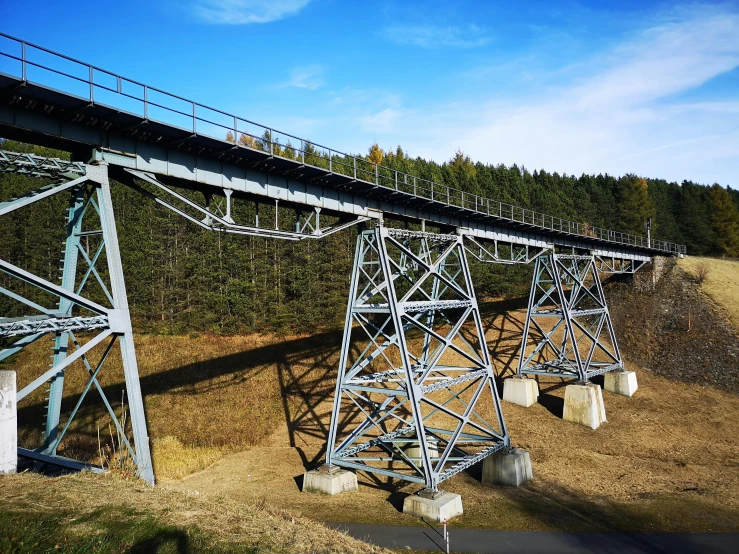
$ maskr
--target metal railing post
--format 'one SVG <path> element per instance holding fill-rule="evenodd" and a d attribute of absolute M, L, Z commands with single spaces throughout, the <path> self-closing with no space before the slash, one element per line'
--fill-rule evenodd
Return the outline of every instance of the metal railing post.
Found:
<path fill-rule="evenodd" d="M 25 42 L 21 42 L 22 50 L 22 78 L 25 83 L 27 80 L 27 75 L 26 54 L 26 44 Z"/>
<path fill-rule="evenodd" d="M 94 83 L 93 70 L 92 66 L 89 66 L 89 74 L 90 96 L 90 103 L 94 102 Z"/>

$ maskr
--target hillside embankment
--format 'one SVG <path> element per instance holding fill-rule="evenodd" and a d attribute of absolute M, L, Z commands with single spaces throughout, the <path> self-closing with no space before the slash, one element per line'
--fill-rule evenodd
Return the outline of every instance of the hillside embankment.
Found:
<path fill-rule="evenodd" d="M 608 422 L 595 431 L 561 420 L 564 388 L 558 380 L 542 381 L 540 403 L 528 409 L 506 403 L 502 404 L 513 442 L 530 449 L 536 480 L 518 489 L 482 486 L 475 468 L 444 483 L 444 489 L 463 494 L 465 515 L 453 524 L 467 527 L 532 530 L 739 531 L 739 396 L 737 392 L 737 335 L 726 316 L 687 272 L 671 263 L 659 282 L 610 282 L 607 289 L 618 336 L 628 368 L 638 371 L 640 391 L 631 399 L 604 392 Z M 198 498 L 217 511 L 219 502 L 267 507 L 288 517 L 413 525 L 419 522 L 401 513 L 402 499 L 417 487 L 371 480 L 360 474 L 360 491 L 331 498 L 300 493 L 302 472 L 322 463 L 342 333 L 336 330 L 308 336 L 138 336 L 137 346 L 155 464 L 160 483 L 157 493 L 139 492 L 153 508 L 166 506 L 170 493 Z M 486 302 L 483 307 L 487 341 L 499 374 L 510 373 L 517 360 L 526 299 Z M 78 428 L 80 439 L 67 443 L 61 453 L 68 455 L 97 453 L 97 435 L 104 412 L 86 402 Z M 21 410 L 22 440 L 36 440 L 44 408 L 42 394 Z M 35 367 L 48 362 L 48 347 L 36 344 L 13 363 L 21 380 L 30 378 Z M 84 371 L 68 372 L 66 406 L 72 406 L 85 382 Z M 111 372 L 100 378 L 111 398 L 120 398 L 121 378 Z M 25 499 L 24 488 L 18 485 L 11 493 Z"/>
<path fill-rule="evenodd" d="M 686 382 L 712 386 L 739 394 L 739 275 L 739 262 L 699 258 L 689 258 L 681 261 L 668 260 L 660 279 L 655 283 L 645 274 L 637 277 L 634 283 L 630 281 L 616 282 L 607 287 L 609 304 L 621 348 L 626 355 L 641 367 L 662 376 Z M 703 264 L 707 272 L 702 283 L 698 282 L 696 271 Z"/>

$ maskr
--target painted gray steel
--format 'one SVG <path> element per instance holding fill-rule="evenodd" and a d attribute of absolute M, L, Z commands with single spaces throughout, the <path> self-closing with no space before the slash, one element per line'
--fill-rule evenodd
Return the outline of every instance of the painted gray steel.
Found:
<path fill-rule="evenodd" d="M 2 33 L 7 43 L 0 51 L 0 57 L 17 66 L 12 73 L 0 73 L 0 89 L 6 102 L 0 108 L 0 132 L 16 139 L 32 136 L 47 143 L 94 155 L 116 167 L 127 168 L 172 178 L 180 182 L 239 192 L 361 216 L 410 217 L 453 227 L 480 240 L 503 240 L 517 244 L 545 247 L 550 244 L 594 251 L 599 256 L 645 261 L 652 254 L 685 254 L 684 246 L 590 226 L 503 203 L 455 189 L 376 164 L 169 93 Z M 285 141 L 290 141 L 296 156 L 285 157 Z M 86 97 L 69 92 L 83 84 Z M 225 140 L 228 132 L 233 133 L 233 143 Z M 65 68 L 71 65 L 79 70 L 75 74 Z M 243 135 L 244 145 L 237 143 Z"/>

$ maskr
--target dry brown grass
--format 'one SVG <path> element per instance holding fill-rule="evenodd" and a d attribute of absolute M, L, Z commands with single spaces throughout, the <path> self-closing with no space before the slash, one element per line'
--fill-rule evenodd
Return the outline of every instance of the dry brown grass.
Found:
<path fill-rule="evenodd" d="M 373 483 L 364 475 L 359 492 L 330 498 L 299 493 L 300 476 L 306 469 L 322 462 L 328 428 L 341 332 L 329 332 L 311 337 L 136 337 L 157 473 L 168 486 L 249 504 L 268 497 L 272 504 L 315 519 L 413 524 L 417 521 L 399 513 L 403 496 L 416 488 L 383 482 Z M 540 403 L 529 409 L 503 404 L 513 443 L 530 448 L 536 477 L 533 484 L 517 489 L 481 486 L 474 472 L 459 475 L 443 485 L 446 489 L 463 495 L 466 514 L 454 525 L 508 529 L 631 530 L 656 531 L 739 530 L 739 398 L 716 389 L 679 383 L 639 371 L 640 389 L 633 399 L 605 393 L 608 423 L 596 431 L 560 420 L 563 388 L 544 387 Z M 524 311 L 497 311 L 484 317 L 489 346 L 500 374 L 516 365 Z M 30 362 L 44 360 L 48 352 L 39 350 L 16 363 L 30 380 Z M 114 388 L 122 382 L 111 378 L 104 386 Z M 184 474 L 199 472 L 177 481 Z"/>
<path fill-rule="evenodd" d="M 703 281 L 700 285 L 702 290 L 724 311 L 735 327 L 739 330 L 739 261 L 708 258 L 687 257 L 678 261 L 678 266 L 700 281 L 701 266 L 707 268 L 707 274 L 703 275 Z"/>
<path fill-rule="evenodd" d="M 112 476 L 97 476 L 87 473 L 53 479 L 27 473 L 0 477 L 0 495 L 4 498 L 13 498 L 12 510 L 36 514 L 39 520 L 59 512 L 75 511 L 68 524 L 76 533 L 85 532 L 78 522 L 95 517 L 101 508 L 125 508 L 140 514 L 151 515 L 168 525 L 183 528 L 195 527 L 209 534 L 218 543 L 226 546 L 235 544 L 255 547 L 260 552 L 312 553 L 317 552 L 358 554 L 368 552 L 389 552 L 356 540 L 308 519 L 293 515 L 265 502 L 256 496 L 247 503 L 234 501 L 224 497 L 204 496 L 192 491 L 177 491 L 164 487 L 151 488 L 137 481 L 125 481 Z"/>

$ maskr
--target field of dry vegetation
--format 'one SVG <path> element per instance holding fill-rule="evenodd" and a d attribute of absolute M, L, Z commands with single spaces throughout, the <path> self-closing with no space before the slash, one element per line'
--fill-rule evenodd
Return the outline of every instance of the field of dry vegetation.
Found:
<path fill-rule="evenodd" d="M 561 420 L 564 389 L 559 381 L 542 382 L 540 403 L 528 409 L 504 403 L 503 407 L 513 443 L 530 449 L 536 480 L 520 489 L 481 486 L 476 468 L 445 483 L 446 489 L 463 495 L 465 514 L 454 525 L 503 529 L 674 531 L 739 531 L 739 396 L 723 387 L 721 379 L 704 379 L 705 367 L 695 367 L 692 375 L 673 375 L 658 368 L 636 347 L 640 337 L 651 334 L 639 309 L 654 292 L 633 293 L 631 285 L 615 284 L 612 290 L 628 287 L 615 314 L 629 369 L 637 370 L 640 389 L 632 399 L 604 393 L 608 422 L 595 431 Z M 395 483 L 371 483 L 364 475 L 358 492 L 331 498 L 299 493 L 302 473 L 322 462 L 342 332 L 328 331 L 309 336 L 137 336 L 137 349 L 156 472 L 165 492 L 151 495 L 154 510 L 158 494 L 198 495 L 206 502 L 261 504 L 319 520 L 379 522 L 413 525 L 417 521 L 400 513 L 403 497 L 417 488 Z M 499 374 L 506 373 L 516 362 L 526 299 L 522 300 L 488 302 L 483 309 L 487 338 Z M 98 430 L 105 437 L 109 428 L 99 428 L 102 412 L 91 399 L 86 405 L 77 429 L 83 438 L 66 443 L 61 455 L 98 453 Z M 680 356 L 680 344 L 698 351 L 705 340 L 679 318 L 654 313 L 650 317 L 671 332 L 670 343 Z M 21 441 L 37 440 L 43 412 L 41 391 L 18 413 L 23 426 Z M 15 362 L 21 385 L 31 379 L 32 368 L 48 365 L 49 345 L 36 345 Z M 84 384 L 84 371 L 68 372 L 65 410 L 70 408 Z M 120 403 L 121 377 L 111 372 L 100 379 L 107 392 Z M 721 289 L 728 290 L 724 278 L 739 286 L 737 267 L 729 265 L 726 276 L 717 270 L 712 274 Z M 717 368 L 736 382 L 739 364 Z M 683 276 L 678 285 L 696 290 L 697 284 Z M 664 289 L 668 298 L 674 289 Z"/>

